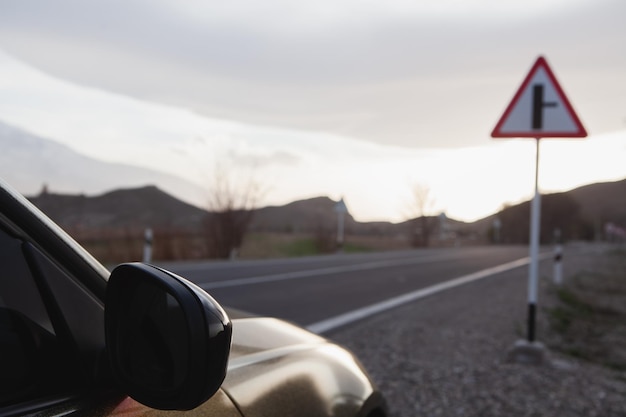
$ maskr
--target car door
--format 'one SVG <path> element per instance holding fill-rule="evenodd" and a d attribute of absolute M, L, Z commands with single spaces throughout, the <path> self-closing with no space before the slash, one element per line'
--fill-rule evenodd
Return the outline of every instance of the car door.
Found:
<path fill-rule="evenodd" d="M 44 283 L 38 281 L 33 273 L 33 264 L 28 262 L 27 243 L 18 237 L 17 230 L 3 221 L 0 225 L 0 370 L 0 414 L 5 415 L 31 413 L 63 403 L 67 403 L 90 382 L 84 373 L 76 344 L 57 304 L 46 302 Z"/>
<path fill-rule="evenodd" d="M 122 415 L 126 416 L 157 415 L 172 415 L 172 412 L 153 410 L 138 403 L 120 392 L 112 381 L 105 353 L 104 332 L 104 306 L 102 300 L 91 292 L 82 280 L 76 279 L 70 271 L 77 269 L 59 261 L 25 231 L 33 228 L 19 226 L 0 213 L 0 416 L 35 415 Z M 221 390 L 197 410 L 188 411 L 191 416 L 199 412 L 203 415 L 234 417 L 242 417 L 227 395 Z"/>

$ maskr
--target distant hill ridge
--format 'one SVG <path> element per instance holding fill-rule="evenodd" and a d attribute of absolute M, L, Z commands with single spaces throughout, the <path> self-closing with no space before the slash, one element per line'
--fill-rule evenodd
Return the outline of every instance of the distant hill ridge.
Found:
<path fill-rule="evenodd" d="M 94 196 L 76 195 L 56 193 L 45 190 L 36 196 L 28 197 L 30 201 L 65 229 L 127 229 L 160 228 L 192 230 L 202 227 L 203 218 L 207 215 L 207 211 L 181 201 L 153 185 L 139 188 L 117 190 Z M 250 228 L 254 231 L 295 232 L 310 232 L 326 227 L 334 227 L 337 217 L 334 208 L 337 202 L 327 197 L 316 197 L 309 199 L 296 201 L 282 206 L 270 206 L 257 209 Z M 389 234 L 403 227 L 387 222 L 358 223 L 354 220 L 350 214 L 345 215 L 346 231 L 357 233 L 370 233 Z"/>
<path fill-rule="evenodd" d="M 29 199 L 63 228 L 132 228 L 159 227 L 185 229 L 189 230 L 201 227 L 203 217 L 208 213 L 204 210 L 183 202 L 153 186 L 117 190 L 95 196 L 72 195 L 43 192 Z M 336 202 L 327 197 L 318 197 L 309 199 L 296 201 L 282 206 L 270 206 L 257 209 L 251 229 L 258 231 L 291 232 L 308 232 L 335 224 L 337 216 L 333 209 Z M 576 201 L 580 208 L 580 213 L 594 223 L 611 221 L 626 227 L 626 179 L 619 181 L 587 185 L 564 193 L 557 193 L 553 195 L 566 195 Z M 396 224 L 388 222 L 377 222 L 363 223 L 355 221 L 350 214 L 346 214 L 346 232 L 386 235 L 404 233 L 408 227 L 407 222 Z M 496 214 L 470 224 L 449 220 L 449 225 L 453 228 L 474 229 L 477 234 L 486 234 Z"/>
<path fill-rule="evenodd" d="M 68 228 L 78 227 L 103 229 L 108 228 L 131 228 L 164 227 L 188 229 L 199 226 L 206 212 L 201 209 L 177 199 L 154 186 L 147 186 L 138 188 L 115 190 L 101 195 L 90 197 L 82 195 L 68 195 L 52 193 L 44 191 L 37 196 L 29 198 L 36 206 L 63 227 Z"/>
<path fill-rule="evenodd" d="M 591 184 L 569 191 L 574 199 L 580 203 L 583 214 L 593 220 L 604 222 L 608 221 L 617 223 L 626 228 L 626 179 L 620 181 Z"/>

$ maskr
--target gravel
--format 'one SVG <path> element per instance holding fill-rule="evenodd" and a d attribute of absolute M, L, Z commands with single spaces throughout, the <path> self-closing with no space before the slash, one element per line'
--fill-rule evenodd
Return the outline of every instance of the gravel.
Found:
<path fill-rule="evenodd" d="M 543 365 L 507 363 L 507 353 L 516 341 L 525 337 L 527 306 L 526 302 L 527 268 L 501 274 L 438 294 L 331 332 L 326 336 L 352 350 L 359 358 L 387 399 L 390 416 L 498 416 L 586 416 L 626 416 L 626 373 L 605 368 L 551 351 L 547 352 L 548 362 Z M 549 335 L 546 307 L 555 301 L 551 282 L 552 262 L 542 262 L 537 330 L 537 340 Z M 598 257 L 587 248 L 566 248 L 564 265 L 566 278 L 585 268 L 592 268 Z"/>

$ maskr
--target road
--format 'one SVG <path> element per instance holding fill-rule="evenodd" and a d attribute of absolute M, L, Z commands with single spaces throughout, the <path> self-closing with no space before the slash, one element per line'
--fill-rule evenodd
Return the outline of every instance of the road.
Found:
<path fill-rule="evenodd" d="M 282 318 L 306 326 L 335 317 L 448 281 L 527 257 L 528 246 L 503 246 L 496 247 L 443 248 L 360 254 L 346 254 L 290 259 L 251 261 L 182 263 L 169 264 L 164 267 L 194 282 L 206 290 L 223 305 L 258 314 Z"/>

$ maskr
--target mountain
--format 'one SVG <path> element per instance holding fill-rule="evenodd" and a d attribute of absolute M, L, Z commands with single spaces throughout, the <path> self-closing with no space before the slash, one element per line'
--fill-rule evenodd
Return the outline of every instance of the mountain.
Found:
<path fill-rule="evenodd" d="M 316 197 L 309 199 L 296 201 L 282 206 L 269 206 L 256 210 L 251 227 L 252 230 L 261 231 L 286 232 L 318 232 L 325 229 L 335 230 L 338 219 L 338 215 L 335 209 L 337 202 L 327 197 Z M 358 222 L 347 212 L 344 216 L 345 232 L 349 234 L 391 236 L 401 234 L 406 234 L 410 227 L 407 221 L 395 224 L 390 222 Z M 462 223 L 448 219 L 449 225 L 455 226 Z M 431 221 L 435 221 L 434 217 Z"/>
<path fill-rule="evenodd" d="M 334 224 L 337 218 L 337 214 L 334 209 L 336 202 L 327 197 L 317 197 L 309 199 L 296 201 L 282 206 L 270 206 L 258 209 L 255 213 L 252 227 L 256 230 L 263 230 L 279 232 L 308 232 L 324 226 L 328 224 Z M 347 224 L 355 223 L 352 216 L 346 213 L 345 218 Z"/>
<path fill-rule="evenodd" d="M 598 223 L 612 222 L 626 227 L 626 179 L 619 181 L 593 184 L 580 187 L 571 191 L 570 192 L 573 198 L 581 205 L 582 212 L 591 222 Z"/>
<path fill-rule="evenodd" d="M 118 190 L 91 197 L 44 192 L 30 198 L 35 204 L 68 231 L 100 259 L 111 263 L 140 259 L 143 241 L 143 230 L 148 227 L 154 230 L 155 254 L 161 259 L 195 259 L 211 257 L 206 241 L 201 233 L 193 233 L 206 229 L 203 221 L 207 212 L 179 200 L 154 186 Z M 600 236 L 604 222 L 612 222 L 623 227 L 626 219 L 626 207 L 623 203 L 626 180 L 613 183 L 594 184 L 567 192 L 544 195 L 542 199 L 542 243 L 552 243 L 554 230 L 559 227 L 565 240 L 592 239 Z M 303 233 L 312 236 L 319 245 L 330 244 L 325 250 L 332 250 L 337 224 L 336 202 L 326 197 L 317 197 L 280 206 L 265 207 L 257 210 L 250 228 L 251 232 L 274 232 L 266 237 L 281 233 L 280 239 L 298 239 Z M 530 203 L 526 202 L 507 208 L 472 225 L 440 217 L 428 219 L 431 246 L 485 244 L 490 236 L 494 238 L 493 221 L 498 216 L 502 225 L 497 240 L 502 243 L 519 244 L 528 243 Z M 412 242 L 421 244 L 423 223 L 411 221 L 395 224 L 385 222 L 359 223 L 346 213 L 345 218 L 345 232 L 348 239 L 356 239 L 377 250 L 408 248 Z M 266 253 L 262 250 L 248 248 L 249 253 Z"/>
<path fill-rule="evenodd" d="M 60 184 L 54 191 L 34 192 L 31 200 L 62 226 L 69 229 L 136 229 L 145 227 L 192 230 L 200 228 L 206 211 L 177 199 L 171 191 L 153 186 L 131 186 L 89 197 L 81 193 L 58 193 L 56 189 L 63 188 L 64 180 L 68 183 L 79 182 L 86 188 L 115 188 L 114 182 L 125 183 L 136 181 L 130 177 L 150 179 L 168 179 L 166 175 L 136 168 L 99 162 L 74 153 L 64 146 L 0 125 L 0 145 L 5 150 L 0 156 L 0 174 L 21 190 L 27 188 L 41 190 L 41 183 Z M 605 223 L 610 222 L 622 227 L 626 227 L 626 179 L 619 181 L 587 185 L 567 192 L 544 195 L 542 199 L 542 241 L 550 242 L 554 228 L 561 229 L 565 239 L 588 239 L 598 235 Z M 256 210 L 250 229 L 259 232 L 312 233 L 334 231 L 337 223 L 336 202 L 325 196 L 293 202 L 282 206 L 268 206 Z M 529 201 L 506 208 L 500 212 L 473 223 L 462 223 L 451 219 L 431 218 L 429 222 L 435 235 L 482 241 L 491 233 L 494 219 L 498 217 L 502 223 L 501 242 L 520 243 L 528 240 Z M 420 226 L 409 221 L 396 224 L 386 222 L 357 223 L 348 212 L 345 216 L 345 234 L 394 237 L 405 236 Z M 169 178 L 175 184 L 181 180 Z M 117 175 L 123 175 L 126 179 L 118 179 Z M 45 176 L 49 169 L 53 174 Z"/>
<path fill-rule="evenodd" d="M 80 228 L 84 230 L 95 229 L 123 229 L 142 230 L 149 227 L 154 228 L 193 229 L 200 227 L 206 212 L 194 206 L 181 201 L 153 186 L 140 187 L 142 188 L 117 190 L 93 197 L 87 197 L 83 195 L 67 195 L 44 192 L 29 198 L 36 206 L 62 227 L 69 229 Z"/>
<path fill-rule="evenodd" d="M 560 230 L 562 238 L 566 240 L 587 240 L 602 237 L 603 227 L 608 223 L 612 223 L 622 228 L 626 227 L 626 179 L 620 181 L 590 184 L 569 191 L 542 195 L 541 202 L 541 227 L 540 240 L 544 245 L 553 242 L 555 230 Z M 526 201 L 519 204 L 506 207 L 499 212 L 476 222 L 471 225 L 482 237 L 493 232 L 492 227 L 497 217 L 501 223 L 500 240 L 505 243 L 527 243 L 529 239 L 530 215 L 530 201 Z"/>
<path fill-rule="evenodd" d="M 143 231 L 150 226 L 154 232 L 154 254 L 158 259 L 205 259 L 212 256 L 211 247 L 202 231 L 206 231 L 206 211 L 183 202 L 154 186 L 117 190 L 92 197 L 44 192 L 30 198 L 32 202 L 69 232 L 99 259 L 112 263 L 142 259 Z M 545 195 L 542 199 L 542 243 L 552 243 L 554 228 L 560 228 L 564 239 L 592 239 L 599 236 L 603 223 L 597 223 L 593 216 L 594 212 L 605 222 L 612 222 L 623 227 L 626 219 L 626 208 L 623 204 L 625 181 L 590 185 L 568 192 Z M 263 236 L 261 240 L 249 239 L 253 243 L 246 250 L 254 256 L 286 256 L 269 243 L 280 232 L 279 243 L 302 238 L 302 234 L 308 234 L 322 252 L 335 250 L 334 240 L 337 224 L 336 202 L 326 197 L 317 197 L 280 206 L 265 207 L 257 210 L 250 228 L 251 232 L 274 232 Z M 492 216 L 471 224 L 467 224 L 438 216 L 427 219 L 431 246 L 485 244 L 489 236 L 494 237 L 493 219 L 499 217 L 501 225 L 498 241 L 502 243 L 519 244 L 528 242 L 529 220 L 529 201 L 507 208 Z M 345 232 L 348 240 L 356 241 L 375 250 L 383 250 L 408 248 L 412 243 L 423 244 L 422 223 L 420 219 L 394 224 L 386 222 L 359 223 L 346 213 L 345 218 Z M 269 252 L 260 248 L 267 245 Z"/>
<path fill-rule="evenodd" d="M 193 230 L 201 227 L 206 211 L 181 201 L 154 186 L 147 186 L 138 188 L 117 190 L 94 196 L 87 196 L 79 194 L 62 194 L 45 191 L 27 198 L 58 224 L 67 229 L 113 229 L 111 230 L 154 228 L 171 228 Z M 254 231 L 289 232 L 313 232 L 321 228 L 336 227 L 337 215 L 334 209 L 336 202 L 326 197 L 319 197 L 295 202 L 282 206 L 271 206 L 257 209 L 250 228 Z M 388 228 L 392 227 L 391 223 L 358 223 L 347 213 L 345 216 L 346 230 L 358 233 L 367 232 L 374 225 L 383 225 Z"/>
<path fill-rule="evenodd" d="M 94 196 L 87 196 L 80 194 L 63 194 L 44 191 L 28 198 L 40 209 L 65 229 L 82 234 L 88 231 L 139 231 L 146 228 L 193 231 L 203 227 L 203 220 L 208 212 L 181 201 L 154 186 L 137 188 L 117 190 Z M 270 206 L 256 209 L 249 230 L 256 232 L 300 233 L 335 232 L 337 223 L 336 202 L 326 196 L 292 202 L 283 206 Z M 387 222 L 367 222 L 363 223 L 355 221 L 350 214 L 345 213 L 345 234 L 377 236 L 405 236 L 411 228 L 409 222 L 395 224 Z M 466 224 L 448 219 L 447 224 L 448 229 L 454 231 Z M 434 225 L 434 230 L 438 230 L 441 223 L 439 218 L 431 218 L 430 222 Z"/>
<path fill-rule="evenodd" d="M 122 164 L 110 163 L 87 157 L 75 152 L 69 148 L 52 140 L 45 139 L 0 122 L 0 177 L 23 194 L 33 195 L 41 191 L 44 186 L 59 193 L 98 194 L 122 187 L 132 188 L 156 184 L 165 191 L 177 196 L 198 196 L 197 202 L 207 193 L 202 188 L 180 178 L 161 172 Z"/>

